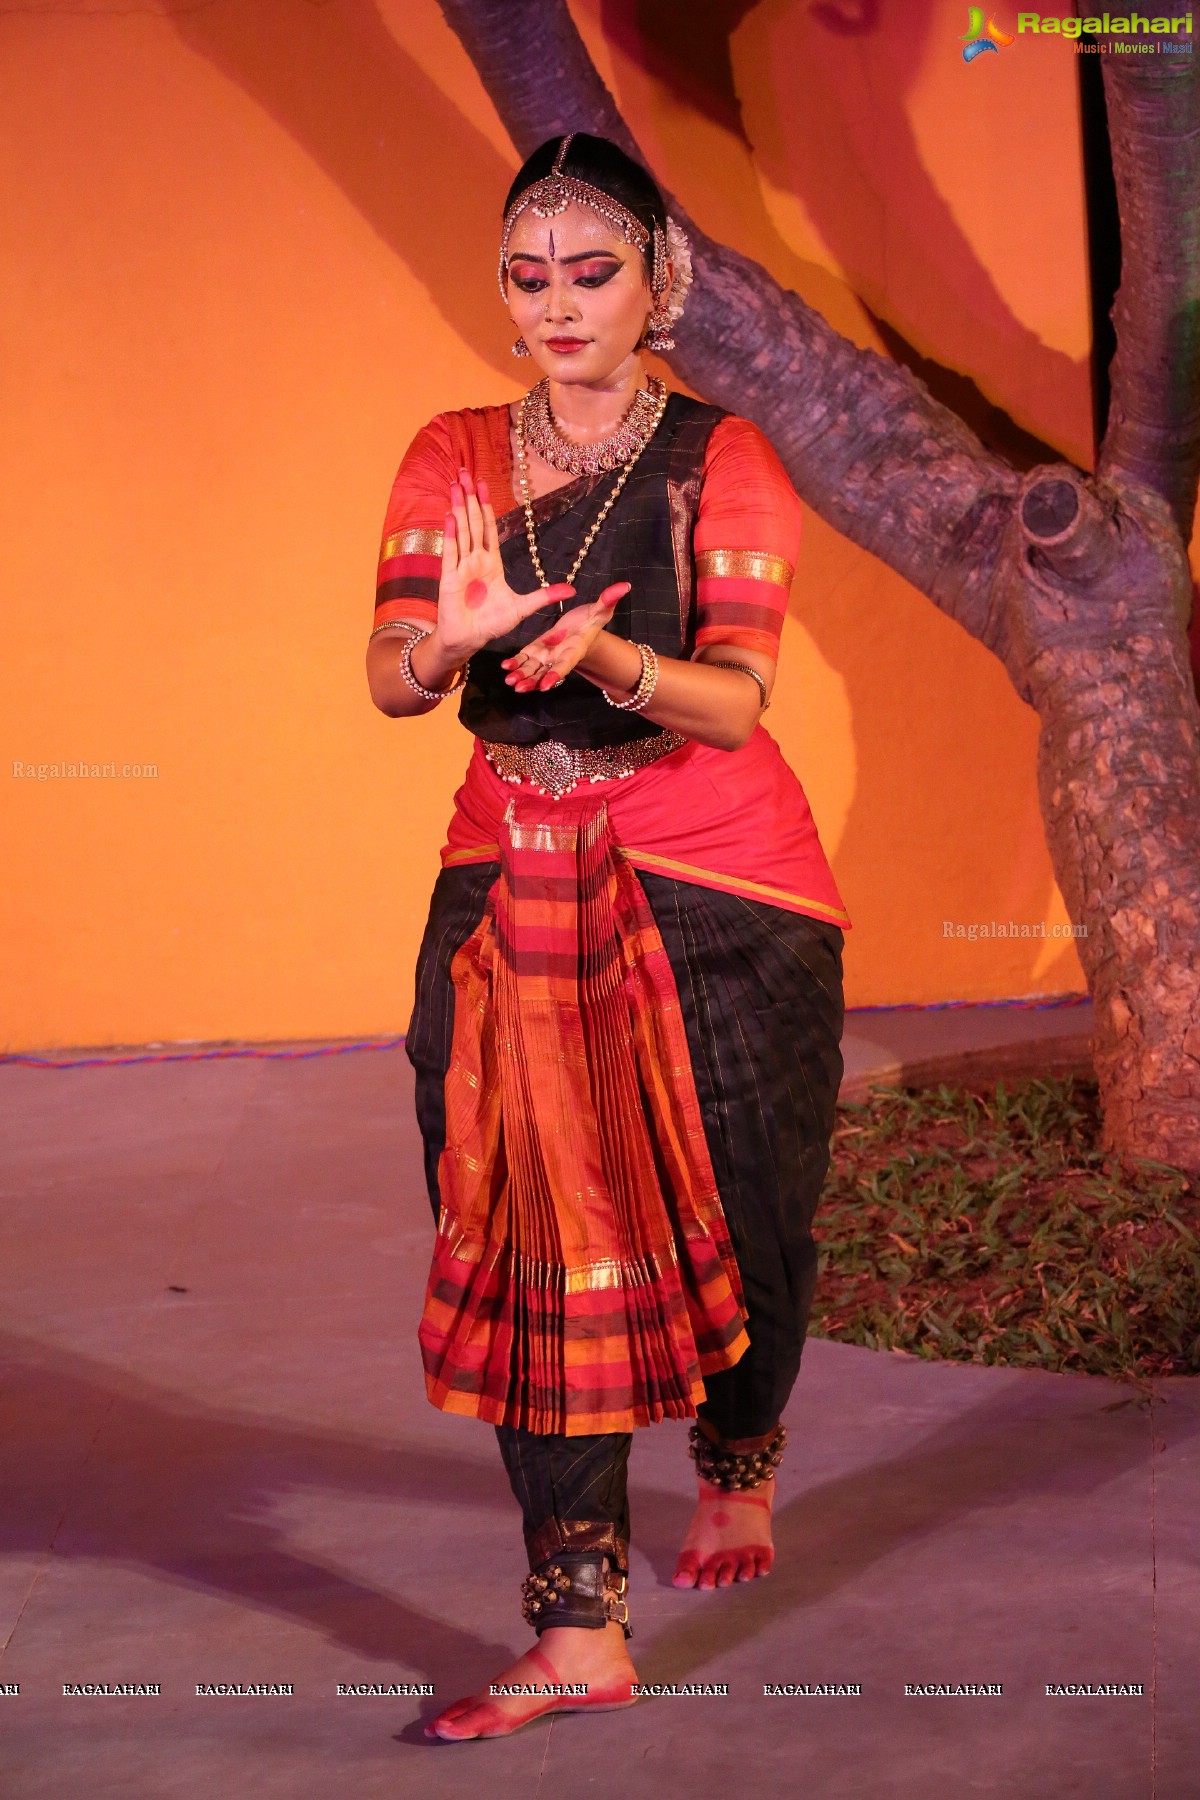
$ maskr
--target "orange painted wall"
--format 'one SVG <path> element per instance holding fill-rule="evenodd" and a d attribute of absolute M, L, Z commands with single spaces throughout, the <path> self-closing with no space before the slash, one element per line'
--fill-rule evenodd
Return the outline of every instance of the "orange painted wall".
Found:
<path fill-rule="evenodd" d="M 498 207 L 516 158 L 473 70 L 432 0 L 232 0 L 113 13 L 48 3 L 0 18 L 5 87 L 2 216 L 7 469 L 0 493 L 5 755 L 15 763 L 153 764 L 155 777 L 5 780 L 9 878 L 2 888 L 6 1046 L 367 1034 L 404 1029 L 424 908 L 468 742 L 452 714 L 392 722 L 372 709 L 362 673 L 379 529 L 395 466 L 414 430 L 437 409 L 507 398 L 520 379 L 493 279 Z M 1063 44 L 1026 44 L 967 68 L 960 56 L 961 6 L 938 2 L 860 36 L 837 24 L 860 8 L 763 1 L 736 27 L 727 64 L 715 53 L 682 73 L 628 27 L 629 8 L 578 0 L 576 15 L 657 169 L 708 228 L 761 259 L 858 342 L 884 347 L 872 314 L 1078 461 L 1090 459 L 1084 242 L 1073 66 Z M 942 919 L 1061 921 L 1034 794 L 1035 721 L 991 658 L 903 582 L 809 514 L 771 726 L 805 783 L 855 924 L 846 944 L 850 1004 L 1018 994 L 1083 986 L 1069 943 L 944 942 Z"/>

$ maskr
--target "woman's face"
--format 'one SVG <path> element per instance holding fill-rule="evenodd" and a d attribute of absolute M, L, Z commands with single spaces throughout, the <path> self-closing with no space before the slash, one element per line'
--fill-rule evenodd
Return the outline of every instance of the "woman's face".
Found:
<path fill-rule="evenodd" d="M 538 367 L 554 381 L 566 384 L 602 384 L 627 366 L 643 334 L 653 302 L 643 253 L 618 235 L 598 214 L 573 202 L 562 212 L 544 220 L 527 208 L 514 227 L 508 249 L 508 296 L 511 316 Z"/>

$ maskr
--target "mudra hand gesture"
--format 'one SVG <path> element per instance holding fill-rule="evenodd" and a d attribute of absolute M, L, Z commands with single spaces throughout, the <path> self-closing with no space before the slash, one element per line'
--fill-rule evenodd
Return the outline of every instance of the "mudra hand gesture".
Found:
<path fill-rule="evenodd" d="M 451 510 L 446 514 L 438 602 L 438 635 L 448 653 L 465 660 L 484 645 L 511 632 L 525 618 L 552 603 L 574 596 L 575 587 L 562 582 L 519 595 L 508 585 L 500 553 L 495 515 L 485 481 L 475 482 L 465 468 L 451 488 Z"/>
<path fill-rule="evenodd" d="M 631 583 L 621 582 L 607 587 L 595 601 L 573 608 L 539 637 L 513 656 L 502 660 L 502 667 L 509 671 L 505 679 L 517 692 L 546 691 L 560 684 L 565 677 L 588 653 L 597 637 L 611 621 L 616 603 L 630 589 Z"/>
<path fill-rule="evenodd" d="M 475 482 L 464 468 L 451 489 L 451 510 L 446 514 L 438 609 L 438 632 L 448 652 L 465 660 L 484 645 L 511 632 L 523 619 L 551 604 L 575 596 L 573 584 L 557 583 L 519 595 L 508 585 L 499 549 L 495 515 L 485 481 Z M 554 688 L 587 652 L 599 632 L 610 622 L 615 605 L 631 584 L 618 583 L 606 588 L 595 602 L 571 610 L 531 644 L 504 661 L 508 683 L 521 692 Z"/>

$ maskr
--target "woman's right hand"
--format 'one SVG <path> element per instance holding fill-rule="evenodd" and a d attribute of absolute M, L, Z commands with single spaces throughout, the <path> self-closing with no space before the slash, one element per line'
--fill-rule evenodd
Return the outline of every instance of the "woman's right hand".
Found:
<path fill-rule="evenodd" d="M 522 620 L 550 604 L 574 596 L 574 587 L 563 582 L 518 595 L 507 583 L 499 548 L 496 521 L 485 481 L 474 483 L 468 471 L 462 468 L 458 482 L 451 487 L 451 509 L 445 516 L 436 634 L 445 653 L 455 661 L 464 661 L 486 644 L 511 632 Z"/>

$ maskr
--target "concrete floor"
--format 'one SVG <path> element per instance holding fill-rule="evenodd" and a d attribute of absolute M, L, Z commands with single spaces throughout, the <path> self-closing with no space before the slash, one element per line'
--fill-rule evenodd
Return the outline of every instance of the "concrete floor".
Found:
<path fill-rule="evenodd" d="M 1200 1609 L 1195 1520 L 1200 1489 L 1200 1385 L 1161 1381 L 1152 1402 L 1097 1379 L 927 1362 L 809 1339 L 779 1480 L 776 1572 L 766 1580 L 701 1596 L 668 1585 L 692 1490 L 684 1423 L 637 1434 L 632 1463 L 634 1653 L 643 1681 L 729 1683 L 728 1697 L 659 1698 L 624 1713 L 536 1724 L 507 1742 L 432 1745 L 420 1725 L 441 1704 L 488 1681 L 529 1640 L 517 1594 L 525 1569 L 517 1514 L 489 1427 L 441 1415 L 425 1402 L 415 1334 L 432 1232 L 402 1051 L 296 1060 L 253 1059 L 53 1071 L 0 1067 L 0 1102 L 7 1124 L 0 1253 L 5 1314 L 0 1446 L 0 1685 L 0 1783 L 3 1800 L 277 1800 L 373 1800 L 374 1796 L 571 1800 L 577 1795 L 797 1794 L 816 1800 L 1060 1800 L 1193 1800 L 1200 1791 L 1200 1734 L 1195 1705 Z M 960 1012 L 851 1020 L 847 1083 L 929 1048 L 924 1032 L 966 1054 L 971 1022 Z M 434 1682 L 435 1699 L 337 1697 L 337 1683 Z M 1047 1697 L 1046 1683 L 1143 1683 L 1143 1697 Z M 291 1697 L 197 1697 L 197 1683 L 293 1683 Z M 861 1683 L 856 1697 L 764 1697 L 764 1683 Z M 905 1683 L 1003 1683 L 1002 1697 L 905 1696 Z M 64 1683 L 161 1683 L 156 1697 L 63 1696 Z"/>

